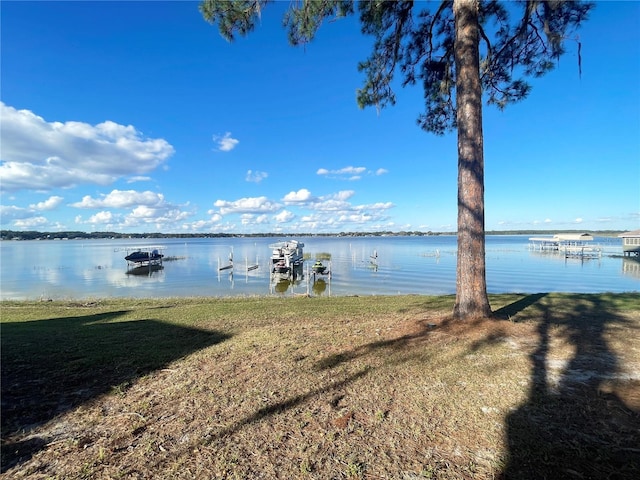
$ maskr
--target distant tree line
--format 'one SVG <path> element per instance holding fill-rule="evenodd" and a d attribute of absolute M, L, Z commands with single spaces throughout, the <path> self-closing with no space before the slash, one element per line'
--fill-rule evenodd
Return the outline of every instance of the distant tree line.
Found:
<path fill-rule="evenodd" d="M 74 231 L 45 232 L 35 231 L 22 231 L 0 230 L 0 238 L 3 240 L 51 240 L 74 239 L 123 239 L 146 238 L 195 238 L 218 237 L 238 237 L 243 235 L 218 233 L 214 234 L 210 233 L 194 234 L 167 234 L 155 232 L 151 233 L 92 232 Z"/>
<path fill-rule="evenodd" d="M 161 233 L 157 232 L 147 233 L 90 232 L 72 231 L 49 232 L 0 230 L 0 240 L 46 240 L 91 239 L 133 239 L 184 238 L 203 238 L 284 237 L 350 237 L 393 236 L 421 236 L 454 235 L 457 232 L 407 231 L 344 232 L 334 233 L 255 233 L 251 234 L 229 233 Z M 538 234 L 547 235 L 559 233 L 582 233 L 582 230 L 505 230 L 503 231 L 487 231 L 485 235 L 533 235 Z M 603 236 L 613 236 L 623 232 L 619 230 L 601 230 L 593 232 Z"/>
<path fill-rule="evenodd" d="M 96 239 L 113 239 L 176 238 L 229 238 L 252 237 L 334 237 L 385 236 L 421 236 L 451 234 L 451 233 L 412 231 L 390 232 L 392 231 L 321 233 L 276 233 L 272 232 L 256 233 L 162 233 L 158 232 L 144 233 L 100 232 L 67 231 L 53 232 L 26 231 L 0 230 L 0 240 L 41 240 Z"/>

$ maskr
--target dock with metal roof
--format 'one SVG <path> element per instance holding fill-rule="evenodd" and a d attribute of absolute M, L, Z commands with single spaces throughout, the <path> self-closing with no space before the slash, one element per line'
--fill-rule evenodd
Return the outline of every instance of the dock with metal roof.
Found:
<path fill-rule="evenodd" d="M 587 233 L 572 233 L 568 234 L 556 234 L 552 236 L 542 237 L 529 237 L 529 248 L 536 251 L 562 254 L 566 257 L 599 257 L 603 254 L 600 246 L 590 244 L 593 240 L 593 236 Z"/>

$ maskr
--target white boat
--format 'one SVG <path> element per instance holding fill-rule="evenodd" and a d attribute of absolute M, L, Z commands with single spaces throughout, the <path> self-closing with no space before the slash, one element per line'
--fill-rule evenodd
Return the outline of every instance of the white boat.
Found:
<path fill-rule="evenodd" d="M 303 250 L 304 244 L 295 240 L 291 240 L 287 241 L 279 242 L 269 245 L 269 248 L 272 249 L 271 262 L 271 274 L 290 275 L 294 272 L 294 268 L 300 266 L 303 261 Z"/>

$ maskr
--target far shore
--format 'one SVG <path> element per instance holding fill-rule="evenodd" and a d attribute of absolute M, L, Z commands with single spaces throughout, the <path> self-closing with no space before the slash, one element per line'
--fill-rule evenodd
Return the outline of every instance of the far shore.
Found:
<path fill-rule="evenodd" d="M 293 237 L 297 238 L 318 237 L 365 237 L 388 236 L 455 236 L 458 232 L 408 231 L 339 232 L 329 233 L 257 233 L 253 234 L 239 233 L 169 233 L 153 232 L 137 233 L 103 232 L 66 231 L 52 232 L 24 231 L 0 230 L 0 240 L 6 241 L 11 240 L 45 240 L 110 239 L 145 239 L 176 238 L 180 239 L 199 238 L 282 238 Z M 625 232 L 624 230 L 501 230 L 499 231 L 486 231 L 484 235 L 550 235 L 564 233 L 581 233 L 586 232 L 596 236 L 613 237 Z"/>

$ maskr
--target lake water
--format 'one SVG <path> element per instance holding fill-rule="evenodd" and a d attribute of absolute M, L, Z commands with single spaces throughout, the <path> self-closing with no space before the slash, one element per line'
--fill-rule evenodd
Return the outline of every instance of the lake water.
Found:
<path fill-rule="evenodd" d="M 305 294 L 328 296 L 418 294 L 454 294 L 456 285 L 456 236 L 429 236 L 425 237 L 300 237 L 306 255 L 310 255 L 303 268 L 305 275 L 294 282 L 272 280 L 269 269 L 270 244 L 286 238 L 218 238 L 208 239 L 11 241 L 0 241 L 0 299 L 88 299 L 106 297 L 160 297 L 282 295 Z M 621 240 L 617 238 L 595 238 L 594 243 L 604 248 L 601 258 L 566 258 L 562 255 L 531 251 L 527 235 L 497 236 L 486 238 L 487 285 L 489 293 L 507 293 L 566 292 L 587 293 L 640 291 L 640 262 L 632 258 L 622 258 Z M 162 269 L 133 275 L 124 259 L 129 247 L 161 245 L 166 258 Z M 317 281 L 307 272 L 318 254 L 330 253 L 331 276 Z M 234 260 L 234 269 L 219 271 L 219 267 L 226 265 L 232 252 Z M 375 251 L 378 255 L 374 263 L 371 258 Z M 250 265 L 259 266 L 247 272 Z"/>

